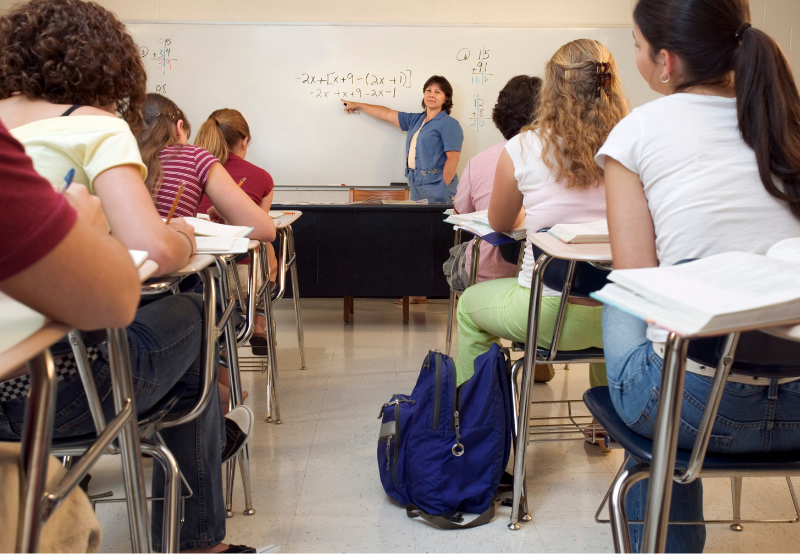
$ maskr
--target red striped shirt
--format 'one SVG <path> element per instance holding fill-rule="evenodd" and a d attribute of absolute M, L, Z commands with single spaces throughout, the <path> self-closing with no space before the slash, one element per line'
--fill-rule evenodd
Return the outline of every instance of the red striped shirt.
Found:
<path fill-rule="evenodd" d="M 174 217 L 193 217 L 197 215 L 198 206 L 203 195 L 209 172 L 212 165 L 218 161 L 211 153 L 199 147 L 191 145 L 168 145 L 159 154 L 159 159 L 162 164 L 164 177 L 156 198 L 156 204 L 159 214 L 163 217 L 167 217 L 180 186 L 184 183 L 184 189 L 175 211 Z"/>

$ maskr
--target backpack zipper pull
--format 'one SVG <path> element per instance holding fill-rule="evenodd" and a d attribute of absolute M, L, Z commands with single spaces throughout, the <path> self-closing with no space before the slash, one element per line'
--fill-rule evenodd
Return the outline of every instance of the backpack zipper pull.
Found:
<path fill-rule="evenodd" d="M 387 465 L 386 469 L 389 470 L 391 469 L 391 460 L 390 456 L 391 450 L 390 446 L 393 435 L 389 435 L 387 438 L 386 445 L 386 449 Z"/>
<path fill-rule="evenodd" d="M 460 428 L 459 413 L 455 410 L 454 414 L 456 437 L 456 444 L 452 448 L 452 452 L 454 456 L 459 457 L 463 455 L 465 451 L 464 445 L 460 441 L 461 438 L 460 433 Z"/>

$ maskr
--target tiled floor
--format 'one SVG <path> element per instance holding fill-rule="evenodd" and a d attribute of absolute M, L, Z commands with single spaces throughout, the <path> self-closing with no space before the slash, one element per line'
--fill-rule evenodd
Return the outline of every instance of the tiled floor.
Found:
<path fill-rule="evenodd" d="M 402 325 L 402 309 L 388 300 L 356 300 L 352 324 L 342 324 L 342 299 L 303 300 L 307 370 L 301 372 L 291 302 L 283 299 L 277 307 L 280 402 L 283 424 L 265 424 L 265 377 L 259 372 L 243 372 L 243 384 L 257 417 L 250 447 L 255 516 L 243 516 L 243 496 L 238 474 L 234 499 L 235 517 L 228 520 L 228 541 L 256 545 L 277 543 L 283 551 L 500 552 L 612 552 L 613 547 L 608 526 L 595 523 L 592 517 L 622 460 L 619 450 L 607 455 L 583 441 L 534 443 L 529 449 L 528 483 L 533 521 L 515 533 L 506 529 L 510 510 L 502 507 L 495 522 L 468 531 L 440 531 L 407 518 L 403 509 L 389 500 L 380 486 L 375 457 L 379 407 L 397 392 L 410 393 L 425 354 L 432 348 L 444 349 L 447 301 L 412 306 L 410 325 Z M 707 552 L 800 552 L 800 524 L 796 525 L 747 525 L 742 533 L 734 533 L 725 526 L 708 526 Z M 744 484 L 743 515 L 762 518 L 787 517 L 792 507 L 783 479 L 749 479 Z M 559 367 L 554 381 L 534 387 L 533 400 L 579 398 L 588 386 L 588 367 L 576 366 L 566 371 Z M 97 509 L 104 531 L 103 551 L 128 551 L 130 547 L 124 504 L 104 504 Z M 730 490 L 727 480 L 705 480 L 706 516 L 724 517 L 730 513 Z M 120 496 L 118 462 L 113 458 L 104 458 L 93 472 L 92 493 L 113 489 Z"/>

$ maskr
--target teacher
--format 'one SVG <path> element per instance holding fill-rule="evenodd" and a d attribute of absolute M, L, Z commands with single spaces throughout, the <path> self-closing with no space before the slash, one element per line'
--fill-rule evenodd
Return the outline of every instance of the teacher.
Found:
<path fill-rule="evenodd" d="M 458 121 L 449 115 L 452 108 L 453 88 L 444 76 L 434 75 L 428 79 L 423 87 L 423 97 L 422 106 L 426 111 L 419 113 L 400 112 L 381 106 L 343 100 L 345 111 L 351 113 L 360 110 L 369 115 L 388 122 L 409 133 L 406 142 L 406 154 L 407 166 L 405 174 L 409 182 L 411 200 L 427 199 L 431 203 L 451 204 L 456 194 L 458 179 L 456 172 L 463 140 L 463 132 Z"/>

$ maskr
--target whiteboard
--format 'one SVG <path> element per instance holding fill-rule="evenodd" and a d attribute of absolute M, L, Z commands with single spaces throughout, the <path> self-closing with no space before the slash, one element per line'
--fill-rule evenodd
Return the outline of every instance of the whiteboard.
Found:
<path fill-rule="evenodd" d="M 271 173 L 277 185 L 296 186 L 346 185 L 351 186 L 387 186 L 392 182 L 404 182 L 406 134 L 391 125 L 362 114 L 346 114 L 341 107 L 341 98 L 380 104 L 399 111 L 421 112 L 423 83 L 433 74 L 443 74 L 454 87 L 452 115 L 459 121 L 465 134 L 458 174 L 471 157 L 502 140 L 490 117 L 499 91 L 510 78 L 519 74 L 542 75 L 545 63 L 561 45 L 578 38 L 593 38 L 605 44 L 615 57 L 633 107 L 656 98 L 636 70 L 631 28 L 557 29 L 506 28 L 500 27 L 234 24 L 131 23 L 127 26 L 140 48 L 148 75 L 148 91 L 165 93 L 186 113 L 195 133 L 213 110 L 226 107 L 240 110 L 251 126 L 252 142 L 247 159 Z"/>

